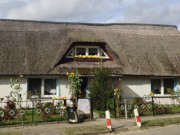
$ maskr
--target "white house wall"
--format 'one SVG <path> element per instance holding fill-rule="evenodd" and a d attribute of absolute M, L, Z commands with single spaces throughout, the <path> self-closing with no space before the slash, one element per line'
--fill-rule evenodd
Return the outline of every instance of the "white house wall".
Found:
<path fill-rule="evenodd" d="M 61 76 L 60 79 L 60 96 L 64 96 L 62 97 L 66 96 L 68 100 L 70 98 L 69 89 L 68 77 L 66 76 Z"/>
<path fill-rule="evenodd" d="M 125 76 L 124 78 L 124 75 L 121 79 L 121 88 L 123 96 L 124 97 L 142 97 L 150 94 L 151 90 L 150 77 L 133 76 Z"/>
<path fill-rule="evenodd" d="M 12 77 L 0 77 L 0 98 L 6 98 L 4 97 L 9 96 L 10 92 L 12 89 L 11 87 L 10 89 L 10 78 Z M 24 101 L 26 98 L 27 94 L 26 90 L 27 92 L 27 82 L 26 78 L 21 78 L 20 82 L 21 84 L 22 90 L 21 93 Z"/>

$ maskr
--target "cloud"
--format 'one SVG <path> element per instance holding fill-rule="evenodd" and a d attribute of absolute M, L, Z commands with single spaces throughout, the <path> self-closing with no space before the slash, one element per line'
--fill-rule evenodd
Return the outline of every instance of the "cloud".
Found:
<path fill-rule="evenodd" d="M 38 20 L 49 21 L 54 21 L 75 22 L 79 22 L 102 23 L 141 23 L 162 24 L 174 24 L 180 26 L 180 16 L 179 18 L 180 10 L 180 0 L 100 0 L 102 1 L 94 0 L 0 0 L 0 18 L 13 19 Z"/>
<path fill-rule="evenodd" d="M 127 8 L 125 12 L 125 17 L 123 21 L 124 22 L 141 23 L 146 23 L 169 24 L 175 24 L 180 25 L 180 19 L 178 16 L 180 13 L 180 2 L 177 1 L 163 0 L 152 1 L 144 0 L 141 1 L 137 0 L 136 4 L 132 7 Z"/>
<path fill-rule="evenodd" d="M 123 0 L 105 0 L 101 1 L 93 0 L 33 0 L 26 2 L 26 4 L 19 8 L 11 8 L 6 17 L 7 18 L 15 19 L 19 19 L 46 20 L 50 20 L 69 21 L 74 20 L 88 22 L 92 22 L 97 19 L 97 18 L 107 14 L 111 13 L 116 9 L 118 8 L 118 4 Z"/>

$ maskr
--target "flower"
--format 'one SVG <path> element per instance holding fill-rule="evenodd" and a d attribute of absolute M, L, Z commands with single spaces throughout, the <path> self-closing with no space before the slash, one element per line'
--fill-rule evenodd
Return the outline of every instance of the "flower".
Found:
<path fill-rule="evenodd" d="M 117 92 L 119 89 L 119 88 L 117 88 L 113 90 L 115 91 L 113 92 Z"/>
<path fill-rule="evenodd" d="M 74 73 L 71 73 L 71 76 L 74 76 Z"/>
<path fill-rule="evenodd" d="M 82 58 L 86 58 L 86 56 L 82 56 Z"/>
<path fill-rule="evenodd" d="M 79 56 L 75 55 L 76 58 Z"/>
<path fill-rule="evenodd" d="M 96 58 L 99 58 L 99 56 L 96 56 Z"/>
<path fill-rule="evenodd" d="M 80 58 L 83 56 L 79 55 L 79 59 Z"/>
<path fill-rule="evenodd" d="M 22 74 L 18 77 L 23 78 L 23 75 Z"/>
<path fill-rule="evenodd" d="M 100 56 L 100 59 L 102 59 L 102 56 Z"/>
<path fill-rule="evenodd" d="M 92 58 L 95 58 L 95 56 L 92 56 Z"/>
<path fill-rule="evenodd" d="M 92 56 L 87 56 L 90 58 L 92 58 Z"/>
<path fill-rule="evenodd" d="M 67 73 L 66 71 L 66 75 L 69 75 L 68 71 Z"/>
<path fill-rule="evenodd" d="M 150 94 L 150 96 L 153 96 L 154 95 L 152 91 Z"/>

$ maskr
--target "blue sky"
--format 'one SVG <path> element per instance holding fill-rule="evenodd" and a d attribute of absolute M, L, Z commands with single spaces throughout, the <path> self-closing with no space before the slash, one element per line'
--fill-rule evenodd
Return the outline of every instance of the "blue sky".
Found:
<path fill-rule="evenodd" d="M 136 23 L 159 24 L 169 24 L 176 25 L 180 28 L 180 0 L 0 0 L 0 18 L 5 19 L 10 19 L 33 20 L 52 21 L 75 22 L 101 23 Z"/>

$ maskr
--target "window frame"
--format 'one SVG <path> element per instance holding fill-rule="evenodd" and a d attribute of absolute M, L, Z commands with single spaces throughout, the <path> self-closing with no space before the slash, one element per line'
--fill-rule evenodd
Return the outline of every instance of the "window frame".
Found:
<path fill-rule="evenodd" d="M 173 91 L 174 90 L 175 92 L 175 82 L 176 78 L 174 77 L 151 77 L 150 80 L 150 91 L 151 89 L 151 80 L 154 79 L 160 79 L 161 81 L 161 94 L 155 94 L 154 92 L 154 96 L 170 96 L 170 94 L 165 94 L 164 91 L 165 93 L 164 83 L 164 79 L 173 79 L 174 83 Z"/>
<path fill-rule="evenodd" d="M 46 96 L 54 96 L 57 95 L 57 79 L 53 78 L 44 78 L 44 91 L 43 95 Z M 45 92 L 45 80 L 49 80 L 47 79 L 51 79 L 55 80 L 55 83 L 56 87 L 55 85 L 56 93 L 55 95 L 47 95 L 49 94 L 46 95 Z"/>
<path fill-rule="evenodd" d="M 42 78 L 40 77 L 27 77 L 27 98 L 29 98 L 28 94 L 29 90 L 29 79 L 41 79 L 41 83 L 40 90 L 41 96 L 42 94 Z M 34 94 L 31 96 L 36 96 Z"/>
<path fill-rule="evenodd" d="M 164 89 L 163 87 L 164 95 L 169 95 L 168 92 L 168 90 L 166 94 L 165 91 L 165 85 L 164 81 L 165 79 L 169 79 L 173 80 L 173 89 L 171 90 L 175 91 L 175 78 L 164 78 L 162 79 L 163 83 L 163 85 Z"/>
<path fill-rule="evenodd" d="M 28 85 L 29 87 L 28 80 L 30 78 L 40 78 L 41 80 L 41 96 L 42 98 L 53 97 L 58 96 L 58 89 L 60 93 L 60 89 L 57 88 L 61 86 L 57 85 L 60 84 L 58 82 L 60 78 L 57 76 L 50 76 L 46 77 L 40 76 L 28 76 L 27 79 L 27 93 L 28 91 Z M 56 95 L 46 95 L 44 94 L 45 90 L 45 79 L 56 79 Z M 29 98 L 28 96 L 28 92 L 26 97 Z"/>
<path fill-rule="evenodd" d="M 66 58 L 74 58 L 75 54 L 74 49 L 73 47 L 68 53 L 66 56 Z M 69 55 L 72 50 L 73 56 L 67 56 Z"/>
<path fill-rule="evenodd" d="M 151 87 L 151 92 L 152 92 L 157 95 L 161 95 L 162 93 L 162 82 L 161 84 L 162 79 L 158 78 L 151 78 L 151 82 L 150 80 L 151 84 L 150 83 Z M 152 80 L 160 80 L 160 87 L 159 92 L 161 93 L 154 93 L 154 91 L 152 91 Z"/>
<path fill-rule="evenodd" d="M 100 46 L 75 46 L 75 55 L 77 55 L 77 48 L 85 48 L 86 52 L 85 51 L 85 55 L 80 55 L 83 56 L 98 56 L 99 57 L 100 56 L 100 52 L 98 51 L 100 50 L 99 47 Z M 97 55 L 89 55 L 89 48 L 97 48 L 98 50 L 97 51 Z"/>

